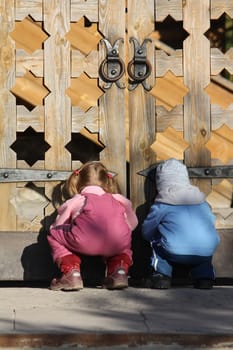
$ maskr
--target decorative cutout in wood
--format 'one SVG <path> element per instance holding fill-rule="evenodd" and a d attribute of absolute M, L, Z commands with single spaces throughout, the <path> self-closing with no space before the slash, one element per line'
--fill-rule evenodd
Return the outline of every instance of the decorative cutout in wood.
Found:
<path fill-rule="evenodd" d="M 47 33 L 43 30 L 40 22 L 35 22 L 32 18 L 28 16 L 21 21 L 19 22 L 15 22 L 15 26 L 14 30 L 10 33 L 10 36 L 14 39 L 15 43 L 17 49 L 24 49 L 27 53 L 31 54 L 37 50 L 42 49 L 43 43 L 48 37 Z"/>
<path fill-rule="evenodd" d="M 156 140 L 151 146 L 151 147 L 156 154 L 159 161 L 161 160 L 165 160 L 169 158 L 172 158 L 183 159 L 183 155 L 185 150 L 188 146 L 188 144 L 183 138 L 183 133 L 175 130 L 171 127 L 170 127 L 165 130 L 166 131 L 161 133 L 157 133 Z"/>
<path fill-rule="evenodd" d="M 66 90 L 66 94 L 71 98 L 71 102 L 72 106 L 78 106 L 82 108 L 85 112 L 91 107 L 93 106 L 97 106 L 98 99 L 105 93 L 99 88 L 98 87 L 97 80 L 95 79 L 89 79 L 87 75 L 84 73 L 78 78 L 71 78 L 71 83 L 70 87 Z"/>
<path fill-rule="evenodd" d="M 233 130 L 224 124 L 217 130 L 211 132 L 211 136 L 209 140 L 206 144 L 206 146 L 209 150 L 211 153 L 211 158 L 216 158 L 220 160 L 223 164 L 225 164 L 232 159 L 233 159 Z"/>
<path fill-rule="evenodd" d="M 44 133 L 39 132 L 35 132 L 34 128 L 29 127 L 23 132 L 17 132 L 17 139 L 10 147 L 12 150 L 16 152 L 17 156 L 17 160 L 24 160 L 31 166 L 39 160 L 44 160 L 45 156 L 45 152 L 50 148 L 50 146 L 44 139 Z"/>
<path fill-rule="evenodd" d="M 83 17 L 76 23 L 70 23 L 70 30 L 66 35 L 67 40 L 69 40 L 71 44 L 71 49 L 77 49 L 83 53 L 83 54 L 87 55 L 93 50 L 97 50 L 97 46 L 102 37 L 97 28 L 97 24 L 88 22 L 88 26 L 85 25 L 85 18 Z"/>
<path fill-rule="evenodd" d="M 34 76 L 31 72 L 27 72 L 23 77 L 19 77 L 15 79 L 15 85 L 11 88 L 11 92 L 17 97 L 21 99 L 21 104 L 25 105 L 25 107 L 28 107 L 28 105 L 34 106 L 39 105 L 43 105 L 43 101 L 45 97 L 49 94 L 49 90 L 44 86 L 42 78 L 38 78 Z"/>
<path fill-rule="evenodd" d="M 168 71 L 165 75 L 164 77 L 156 79 L 156 83 L 152 90 L 151 89 L 150 94 L 156 97 L 156 104 L 159 105 L 163 106 L 169 111 L 173 109 L 176 105 L 183 104 L 183 100 L 184 96 L 188 93 L 188 88 L 185 86 L 183 82 L 183 78 L 179 77 L 176 77 L 172 72 Z"/>
<path fill-rule="evenodd" d="M 160 39 L 161 41 L 174 49 L 182 49 L 182 44 L 185 39 L 189 36 L 189 34 L 183 27 L 183 22 L 174 20 L 171 16 L 168 15 L 163 22 L 156 22 L 156 26 L 155 28 L 160 34 Z"/>
<path fill-rule="evenodd" d="M 212 190 L 210 194 L 207 196 L 207 200 L 209 204 L 210 204 L 212 208 L 228 208 L 232 207 L 232 183 L 229 181 L 224 179 L 220 183 L 212 185 Z"/>
<path fill-rule="evenodd" d="M 204 90 L 210 96 L 211 104 L 213 105 L 217 105 L 221 106 L 221 108 L 225 110 L 226 109 L 232 104 L 233 104 L 233 93 L 227 90 L 224 91 L 221 86 L 217 86 L 219 85 L 212 83 L 214 82 L 210 82 Z M 223 119 L 221 124 L 225 121 Z"/>
<path fill-rule="evenodd" d="M 92 141 L 80 133 L 72 133 L 71 141 L 65 146 L 68 151 L 70 152 L 72 156 L 72 160 L 78 160 L 84 163 L 91 160 L 99 160 L 99 154 L 103 149 L 105 147 L 102 147 L 98 144 Z"/>

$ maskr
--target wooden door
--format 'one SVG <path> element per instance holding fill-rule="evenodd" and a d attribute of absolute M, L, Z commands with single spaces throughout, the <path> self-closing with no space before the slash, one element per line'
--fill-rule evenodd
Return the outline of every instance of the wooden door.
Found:
<path fill-rule="evenodd" d="M 50 278 L 50 271 L 47 267 L 51 263 L 46 242 L 46 233 L 55 214 L 55 209 L 61 202 L 61 183 L 71 171 L 87 160 L 101 159 L 111 171 L 116 173 L 123 193 L 131 199 L 141 222 L 149 207 L 147 196 L 152 197 L 154 188 L 145 189 L 145 177 L 139 173 L 159 161 L 172 157 L 183 160 L 188 167 L 206 167 L 232 164 L 233 114 L 233 97 L 231 84 L 220 79 L 219 74 L 225 68 L 232 74 L 233 69 L 232 48 L 225 53 L 216 48 L 211 48 L 208 32 L 211 26 L 211 21 L 216 20 L 224 13 L 233 18 L 231 1 L 203 0 L 139 0 L 36 0 L 0 1 L 2 12 L 0 27 L 1 39 L 0 86 L 0 115 L 1 121 L 0 144 L 0 186 L 2 198 L 0 204 L 1 280 L 33 280 Z M 217 227 L 222 230 L 223 242 L 219 254 L 227 256 L 228 261 L 231 255 L 233 217 L 232 200 L 232 178 L 212 178 L 208 177 L 192 179 L 205 193 L 217 216 Z M 108 48 L 114 47 L 116 42 L 123 75 L 116 81 L 106 82 L 100 74 L 100 68 L 106 58 Z M 177 24 L 184 38 L 181 47 L 175 48 L 161 41 L 158 28 L 166 24 L 167 17 Z M 130 74 L 135 69 L 135 44 L 140 48 L 144 44 L 148 73 L 145 79 L 132 81 Z M 143 241 L 137 238 L 135 242 L 136 258 L 139 262 L 145 257 L 139 252 Z M 108 60 L 104 64 L 104 72 L 109 75 Z M 140 224 L 134 236 L 140 238 Z M 232 272 L 224 271 L 223 275 L 232 275 Z M 220 277 L 223 271 L 219 268 Z M 232 260 L 228 265 L 232 267 Z"/>

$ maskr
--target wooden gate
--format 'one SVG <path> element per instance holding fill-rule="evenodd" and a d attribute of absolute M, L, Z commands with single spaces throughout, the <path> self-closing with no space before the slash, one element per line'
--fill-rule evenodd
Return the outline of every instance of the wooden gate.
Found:
<path fill-rule="evenodd" d="M 100 159 L 112 171 L 116 173 L 123 193 L 130 197 L 141 221 L 149 207 L 148 194 L 152 197 L 153 189 L 145 190 L 145 177 L 139 174 L 156 162 L 173 157 L 184 161 L 188 167 L 204 167 L 204 176 L 193 178 L 193 182 L 203 190 L 217 217 L 216 227 L 221 230 L 222 242 L 217 254 L 216 264 L 219 277 L 232 277 L 233 210 L 232 205 L 232 170 L 228 167 L 226 179 L 219 175 L 219 167 L 215 177 L 207 176 L 211 166 L 228 166 L 233 164 L 232 142 L 233 138 L 233 90 L 231 84 L 219 75 L 224 69 L 233 74 L 233 48 L 225 52 L 211 46 L 209 31 L 212 23 L 225 13 L 231 19 L 233 15 L 232 0 L 35 0 L 0 0 L 1 15 L 0 24 L 1 41 L 0 46 L 0 126 L 0 187 L 1 191 L 0 214 L 0 229 L 1 253 L 0 262 L 1 280 L 37 280 L 50 279 L 53 268 L 51 263 L 45 235 L 54 216 L 55 208 L 61 203 L 60 185 L 70 172 L 87 160 Z M 167 17 L 178 26 L 183 36 L 183 45 L 179 48 L 173 48 L 160 40 L 157 27 L 166 24 Z M 143 257 L 139 224 L 134 244 L 136 261 L 142 261 Z"/>

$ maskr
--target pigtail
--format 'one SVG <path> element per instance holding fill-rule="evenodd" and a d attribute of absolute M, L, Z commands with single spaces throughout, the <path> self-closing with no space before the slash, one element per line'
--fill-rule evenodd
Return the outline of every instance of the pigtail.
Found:
<path fill-rule="evenodd" d="M 73 172 L 67 180 L 65 184 L 66 191 L 70 198 L 77 194 L 78 192 L 78 183 L 79 169 L 73 171 Z"/>
<path fill-rule="evenodd" d="M 115 177 L 117 175 L 113 175 L 112 173 L 107 172 L 108 183 L 107 184 L 107 188 L 105 188 L 105 191 L 111 193 L 121 193 L 119 185 Z"/>

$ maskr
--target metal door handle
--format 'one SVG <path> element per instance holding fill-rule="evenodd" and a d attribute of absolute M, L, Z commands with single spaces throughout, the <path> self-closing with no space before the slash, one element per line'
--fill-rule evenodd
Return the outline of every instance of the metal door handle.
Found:
<path fill-rule="evenodd" d="M 146 44 L 149 40 L 151 42 L 152 40 L 148 38 L 144 39 L 144 40 L 141 46 L 136 38 L 131 37 L 128 41 L 133 42 L 134 46 L 134 56 L 130 62 L 129 61 L 127 69 L 128 73 L 128 74 L 131 80 L 129 82 L 129 90 L 133 90 L 137 87 L 139 83 L 143 83 L 142 84 L 147 91 L 151 90 L 152 86 L 148 87 L 146 84 L 145 80 L 148 78 L 151 73 L 152 69 L 152 67 L 146 56 Z"/>
<path fill-rule="evenodd" d="M 124 75 L 125 71 L 125 67 L 124 63 L 120 57 L 119 56 L 119 46 L 121 42 L 124 42 L 122 38 L 116 40 L 112 47 L 111 43 L 106 39 L 102 39 L 101 42 L 105 43 L 106 49 L 106 57 L 102 62 L 99 69 L 99 73 L 101 78 L 105 83 L 104 88 L 107 89 L 111 87 L 112 83 L 116 83 L 116 85 L 120 88 L 125 88 L 125 85 L 119 82 L 119 79 Z"/>

